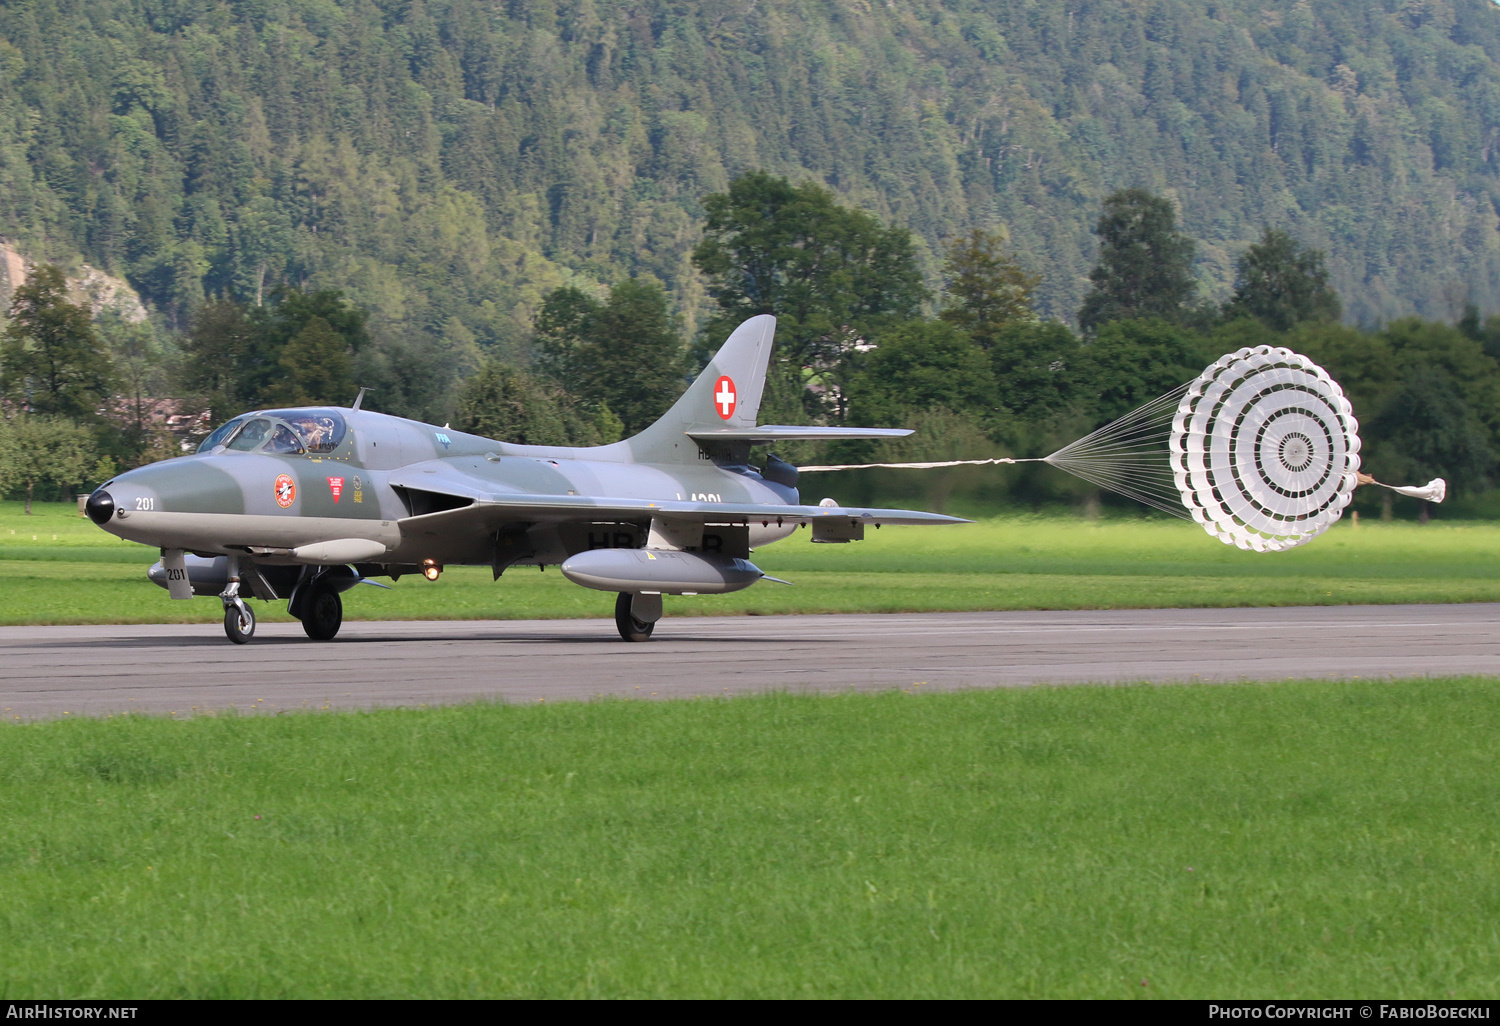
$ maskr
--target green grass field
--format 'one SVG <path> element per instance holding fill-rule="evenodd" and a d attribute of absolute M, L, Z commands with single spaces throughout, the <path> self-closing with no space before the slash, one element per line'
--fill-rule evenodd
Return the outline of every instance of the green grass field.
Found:
<path fill-rule="evenodd" d="M 963 692 L 461 707 L 348 714 L 58 721 L 6 726 L 0 755 L 0 997 L 649 996 L 1490 997 L 1500 994 L 1500 748 L 1500 678 L 1384 682 L 1041 688 Z"/>
<path fill-rule="evenodd" d="M 844 545 L 811 545 L 805 532 L 756 552 L 753 558 L 767 573 L 794 581 L 794 588 L 764 583 L 730 596 L 668 599 L 669 616 L 854 611 L 870 612 L 1500 601 L 1500 526 L 1488 524 L 1341 523 L 1323 537 L 1288 553 L 1254 554 L 1225 546 L 1187 522 L 1013 517 L 954 527 L 889 529 L 869 532 L 866 541 Z M 156 552 L 106 535 L 69 507 L 39 505 L 35 516 L 23 516 L 18 503 L 0 503 L 0 624 L 213 622 L 223 615 L 213 600 L 174 603 L 143 576 Z M 436 582 L 406 577 L 390 591 L 361 587 L 345 599 L 349 619 L 542 618 L 609 616 L 612 597 L 573 586 L 555 570 L 513 569 L 494 583 L 487 568 L 452 567 Z M 257 614 L 270 621 L 287 618 L 279 605 L 257 604 Z"/>

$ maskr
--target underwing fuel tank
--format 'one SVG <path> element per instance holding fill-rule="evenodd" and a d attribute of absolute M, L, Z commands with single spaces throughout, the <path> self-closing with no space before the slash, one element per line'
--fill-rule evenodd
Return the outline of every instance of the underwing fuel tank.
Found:
<path fill-rule="evenodd" d="M 760 569 L 745 559 L 714 554 L 667 550 L 602 548 L 578 553 L 564 562 L 559 569 L 570 580 L 585 587 L 611 592 L 681 594 L 719 594 L 737 591 L 752 585 L 765 575 Z"/>

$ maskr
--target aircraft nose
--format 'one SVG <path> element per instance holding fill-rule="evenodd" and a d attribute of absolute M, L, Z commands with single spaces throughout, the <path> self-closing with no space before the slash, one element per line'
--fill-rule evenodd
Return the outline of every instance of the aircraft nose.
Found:
<path fill-rule="evenodd" d="M 85 511 L 88 517 L 97 525 L 102 526 L 108 522 L 115 513 L 115 504 L 111 495 L 102 488 L 92 493 L 85 504 Z"/>

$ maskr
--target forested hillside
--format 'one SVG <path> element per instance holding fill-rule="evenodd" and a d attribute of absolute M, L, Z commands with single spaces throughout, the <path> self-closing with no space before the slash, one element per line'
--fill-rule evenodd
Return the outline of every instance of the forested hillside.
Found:
<path fill-rule="evenodd" d="M 18 0 L 0 6 L 0 232 L 37 259 L 82 260 L 125 277 L 174 325 L 208 295 L 256 301 L 280 282 L 343 289 L 380 330 L 472 370 L 484 349 L 518 356 L 544 293 L 564 283 L 591 289 L 636 273 L 658 276 L 693 325 L 708 305 L 689 256 L 703 228 L 702 198 L 751 168 L 829 184 L 845 201 L 915 233 L 924 272 L 936 277 L 940 242 L 973 227 L 1006 228 L 1023 264 L 1039 275 L 1040 313 L 1071 320 L 1087 287 L 1102 197 L 1118 187 L 1143 186 L 1176 201 L 1185 230 L 1200 241 L 1197 272 L 1211 297 L 1227 298 L 1236 255 L 1272 225 L 1323 251 L 1349 321 L 1370 323 L 1409 313 L 1451 320 L 1466 297 L 1486 310 L 1500 309 L 1500 13 L 1489 0 L 1056 0 L 887 2 L 592 0 Z"/>

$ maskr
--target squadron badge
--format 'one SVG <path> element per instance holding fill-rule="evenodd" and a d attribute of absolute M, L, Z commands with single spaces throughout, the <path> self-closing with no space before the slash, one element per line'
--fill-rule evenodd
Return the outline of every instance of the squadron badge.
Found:
<path fill-rule="evenodd" d="M 296 496 L 296 484 L 289 475 L 283 474 L 277 477 L 274 488 L 274 492 L 277 504 L 284 509 L 291 506 Z"/>

